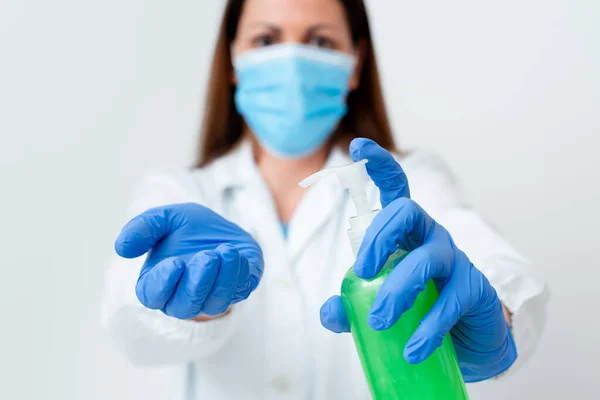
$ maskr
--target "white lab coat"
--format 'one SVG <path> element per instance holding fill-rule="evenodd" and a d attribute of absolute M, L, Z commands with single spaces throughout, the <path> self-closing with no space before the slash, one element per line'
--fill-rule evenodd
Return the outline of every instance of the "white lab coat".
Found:
<path fill-rule="evenodd" d="M 179 364 L 185 373 L 185 382 L 164 382 L 178 387 L 174 393 L 183 393 L 180 398 L 221 400 L 310 399 L 365 399 L 369 396 L 350 334 L 336 335 L 323 328 L 319 320 L 319 308 L 330 295 L 338 293 L 343 276 L 354 261 L 346 232 L 348 220 L 353 211 L 348 198 L 334 179 L 317 182 L 303 197 L 289 225 L 288 238 L 284 238 L 271 195 L 254 164 L 249 143 L 244 142 L 238 148 L 205 168 L 177 173 L 148 175 L 141 183 L 130 211 L 132 216 L 154 206 L 193 201 L 204 205 L 238 224 L 253 235 L 263 249 L 265 264 L 264 276 L 257 289 L 246 301 L 234 306 L 230 314 L 222 318 L 203 323 L 178 320 L 145 308 L 137 300 L 134 290 L 142 259 L 127 260 L 114 257 L 107 273 L 103 318 L 104 323 L 125 355 L 136 365 Z M 453 235 L 456 243 L 487 276 L 503 302 L 513 314 L 514 334 L 520 358 L 511 371 L 516 370 L 533 352 L 542 330 L 545 304 L 539 300 L 544 285 L 534 277 L 526 261 L 473 211 L 465 206 L 445 165 L 428 152 L 416 152 L 399 159 L 409 179 L 412 197 Z M 334 149 L 327 165 L 340 165 L 350 162 L 349 155 Z M 370 195 L 374 207 L 379 208 L 377 189 L 373 186 Z"/>

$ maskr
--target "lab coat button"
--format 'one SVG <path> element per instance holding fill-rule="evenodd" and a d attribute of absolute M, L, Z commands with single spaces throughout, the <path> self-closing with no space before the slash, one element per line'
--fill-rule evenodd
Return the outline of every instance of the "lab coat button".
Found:
<path fill-rule="evenodd" d="M 290 377 L 285 375 L 280 375 L 275 377 L 274 377 L 271 382 L 272 386 L 277 392 L 282 393 L 286 393 L 292 390 L 292 383 Z"/>

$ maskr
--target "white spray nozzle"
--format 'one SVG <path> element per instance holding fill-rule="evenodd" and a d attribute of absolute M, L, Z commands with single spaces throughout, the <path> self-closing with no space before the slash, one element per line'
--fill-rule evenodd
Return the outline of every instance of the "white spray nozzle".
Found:
<path fill-rule="evenodd" d="M 337 177 L 341 187 L 348 190 L 355 207 L 357 215 L 350 219 L 350 229 L 348 232 L 354 254 L 356 255 L 361 242 L 367 228 L 377 213 L 369 207 L 367 196 L 367 189 L 370 179 L 365 166 L 368 161 L 366 159 L 348 165 L 333 167 L 319 171 L 300 182 L 299 185 L 304 188 L 308 187 L 324 177 L 335 174 Z"/>
<path fill-rule="evenodd" d="M 363 186 L 369 181 L 369 177 L 367 173 L 365 164 L 369 161 L 365 159 L 357 162 L 345 165 L 333 167 L 319 171 L 301 181 L 298 186 L 305 188 L 313 184 L 320 179 L 325 176 L 333 174 L 337 175 L 340 182 L 341 186 L 345 188 L 359 184 Z"/>
<path fill-rule="evenodd" d="M 365 165 L 368 161 L 366 159 L 350 164 L 341 166 L 333 167 L 319 171 L 303 180 L 298 184 L 302 187 L 305 188 L 313 184 L 320 179 L 326 176 L 334 174 L 337 176 L 340 186 L 344 189 L 348 189 L 356 207 L 357 215 L 364 215 L 371 211 L 367 204 L 366 189 L 369 179 Z"/>

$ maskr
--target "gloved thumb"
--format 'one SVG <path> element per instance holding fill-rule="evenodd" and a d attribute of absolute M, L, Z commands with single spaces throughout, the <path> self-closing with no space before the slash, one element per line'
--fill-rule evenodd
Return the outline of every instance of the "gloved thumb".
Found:
<path fill-rule="evenodd" d="M 406 175 L 401 167 L 390 153 L 375 142 L 369 139 L 363 138 L 355 138 L 350 145 L 350 154 L 354 162 L 365 159 L 369 160 L 366 166 L 368 174 L 380 191 L 380 199 L 382 207 L 386 207 L 391 202 L 401 197 L 405 197 L 410 198 L 410 194 L 408 182 Z"/>
<path fill-rule="evenodd" d="M 122 229 L 114 244 L 115 250 L 120 257 L 129 258 L 134 258 L 143 255 L 159 241 L 171 232 L 171 225 L 169 215 L 170 206 L 164 206 L 150 209 L 142 213 L 130 220 Z"/>
<path fill-rule="evenodd" d="M 331 297 L 321 306 L 320 313 L 321 324 L 327 329 L 336 333 L 349 332 L 350 330 L 349 322 L 340 296 L 336 295 Z"/>

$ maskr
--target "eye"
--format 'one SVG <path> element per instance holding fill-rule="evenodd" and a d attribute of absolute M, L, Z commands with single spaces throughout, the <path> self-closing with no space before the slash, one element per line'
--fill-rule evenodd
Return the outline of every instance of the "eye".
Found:
<path fill-rule="evenodd" d="M 275 42 L 274 38 L 270 35 L 264 34 L 256 37 L 252 40 L 252 44 L 256 47 L 263 47 L 271 45 Z"/>
<path fill-rule="evenodd" d="M 331 49 L 335 48 L 335 43 L 331 40 L 323 36 L 315 36 L 310 39 L 309 44 L 317 47 Z"/>

